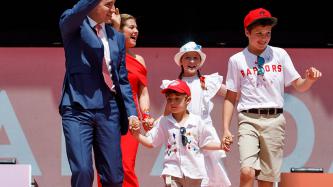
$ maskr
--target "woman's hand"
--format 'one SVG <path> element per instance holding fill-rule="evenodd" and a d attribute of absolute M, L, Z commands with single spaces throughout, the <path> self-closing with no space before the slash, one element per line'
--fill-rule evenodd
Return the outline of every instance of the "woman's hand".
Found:
<path fill-rule="evenodd" d="M 155 119 L 150 116 L 146 116 L 148 117 L 145 117 L 142 119 L 142 123 L 143 127 L 146 132 L 152 129 L 153 128 Z"/>

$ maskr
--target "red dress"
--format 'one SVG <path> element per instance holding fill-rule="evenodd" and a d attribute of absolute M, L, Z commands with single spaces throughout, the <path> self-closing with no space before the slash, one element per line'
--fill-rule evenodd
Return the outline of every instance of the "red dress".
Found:
<path fill-rule="evenodd" d="M 124 176 L 123 187 L 139 187 L 138 179 L 135 173 L 135 161 L 139 143 L 129 132 L 121 137 L 121 142 L 122 156 L 123 162 Z M 138 93 L 140 85 L 147 86 L 147 70 L 140 62 L 130 55 L 126 53 L 126 66 L 128 73 L 128 77 L 132 90 L 133 98 L 139 115 L 140 117 L 140 110 L 138 102 Z M 100 187 L 102 186 L 99 182 L 98 185 Z"/>
<path fill-rule="evenodd" d="M 138 179 L 135 173 L 135 163 L 139 142 L 128 132 L 127 134 L 121 137 L 121 144 L 122 154 L 124 173 L 124 178 L 123 187 L 138 187 L 139 185 Z M 147 86 L 147 70 L 140 62 L 130 55 L 126 53 L 126 66 L 128 73 L 128 77 L 132 90 L 133 97 L 139 115 L 140 117 L 140 110 L 138 102 L 138 94 L 140 85 Z"/>

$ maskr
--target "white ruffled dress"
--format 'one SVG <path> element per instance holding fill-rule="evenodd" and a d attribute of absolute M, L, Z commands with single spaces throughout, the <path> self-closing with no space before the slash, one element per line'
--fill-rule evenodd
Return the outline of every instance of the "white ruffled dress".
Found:
<path fill-rule="evenodd" d="M 209 75 L 204 75 L 205 79 L 205 85 L 207 89 L 202 89 L 201 86 L 200 81 L 197 75 L 192 77 L 183 77 L 182 80 L 186 82 L 190 88 L 191 92 L 191 101 L 188 106 L 188 110 L 193 113 L 199 115 L 204 120 L 205 124 L 210 126 L 212 133 L 217 141 L 220 141 L 219 137 L 213 124 L 210 114 L 212 110 L 214 105 L 211 100 L 217 93 L 220 89 L 224 78 L 217 73 L 214 73 Z M 230 181 L 223 167 L 221 158 L 226 157 L 225 152 L 223 151 L 204 151 L 205 157 L 205 164 L 207 172 L 208 179 L 204 179 L 201 186 L 218 187 L 227 187 L 231 185 Z"/>

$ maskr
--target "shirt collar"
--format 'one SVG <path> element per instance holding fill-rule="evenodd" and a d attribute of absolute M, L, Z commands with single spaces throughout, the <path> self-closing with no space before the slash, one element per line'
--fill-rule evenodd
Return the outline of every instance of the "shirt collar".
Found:
<path fill-rule="evenodd" d="M 270 60 L 272 56 L 273 55 L 271 46 L 267 45 L 267 47 L 265 49 L 259 56 L 264 58 L 266 61 L 270 61 Z M 248 47 L 246 47 L 246 53 L 250 54 L 254 58 L 256 59 L 257 57 L 258 56 L 252 53 L 248 50 Z"/>
<path fill-rule="evenodd" d="M 92 28 L 94 28 L 98 23 L 88 16 L 87 16 L 89 23 Z M 101 25 L 103 30 L 105 30 L 105 23 L 103 22 L 99 24 Z"/>
<path fill-rule="evenodd" d="M 194 117 L 192 113 L 189 113 L 189 117 L 188 118 L 184 124 L 185 129 L 186 128 L 190 126 L 196 126 L 197 122 Z M 167 116 L 166 117 L 171 123 L 173 125 L 180 128 L 180 127 L 177 121 L 176 121 L 172 115 L 173 114 L 170 114 Z"/>

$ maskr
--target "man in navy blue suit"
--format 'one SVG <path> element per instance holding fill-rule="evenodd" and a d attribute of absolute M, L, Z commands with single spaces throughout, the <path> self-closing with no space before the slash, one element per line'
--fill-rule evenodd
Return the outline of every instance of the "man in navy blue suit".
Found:
<path fill-rule="evenodd" d="M 131 89 L 127 76 L 127 71 L 125 65 L 125 44 L 124 36 L 120 33 L 114 30 L 110 25 L 111 18 L 115 11 L 115 0 L 80 0 L 72 8 L 65 11 L 61 16 L 59 24 L 64 46 L 66 62 L 66 69 L 61 100 L 59 110 L 62 117 L 62 122 L 66 143 L 66 147 L 67 155 L 72 173 L 71 185 L 77 187 L 91 187 L 94 179 L 92 149 L 94 152 L 95 164 L 103 186 L 121 187 L 123 180 L 122 158 L 120 144 L 120 137 L 127 132 L 129 124 L 139 123 L 135 106 L 133 101 Z M 108 77 L 104 78 L 102 72 L 104 64 L 108 71 Z M 107 86 L 108 79 L 112 80 L 113 85 Z"/>

